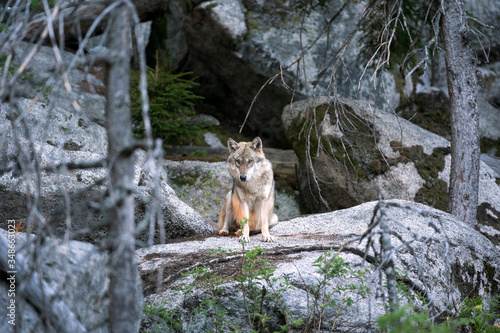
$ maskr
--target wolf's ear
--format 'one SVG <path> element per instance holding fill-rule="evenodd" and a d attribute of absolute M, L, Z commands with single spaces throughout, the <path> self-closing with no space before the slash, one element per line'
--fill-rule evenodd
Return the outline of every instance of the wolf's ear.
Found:
<path fill-rule="evenodd" d="M 238 149 L 237 142 L 230 138 L 228 138 L 227 144 L 229 151 L 230 154 L 234 152 Z"/>
<path fill-rule="evenodd" d="M 257 152 L 262 152 L 262 139 L 261 141 L 260 137 L 256 137 L 252 142 L 252 148 Z"/>

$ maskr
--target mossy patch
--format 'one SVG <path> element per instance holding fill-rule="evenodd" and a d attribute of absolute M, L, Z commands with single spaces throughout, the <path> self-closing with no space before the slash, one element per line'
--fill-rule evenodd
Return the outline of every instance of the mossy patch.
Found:
<path fill-rule="evenodd" d="M 425 204 L 441 210 L 446 212 L 447 206 L 447 202 L 448 198 L 447 191 L 447 184 L 444 180 L 435 179 L 434 180 L 426 181 L 424 185 L 416 192 L 414 200 L 417 202 Z"/>
<path fill-rule="evenodd" d="M 191 186 L 195 185 L 200 176 L 199 174 L 177 174 L 170 177 L 169 176 L 170 183 L 171 181 L 172 185 L 176 186 L 180 188 L 184 186 Z"/>
<path fill-rule="evenodd" d="M 444 92 L 439 90 L 426 93 L 419 93 L 409 99 L 406 103 L 403 103 L 395 110 L 398 115 L 427 130 L 450 140 L 451 136 L 451 112 L 449 99 Z"/>
<path fill-rule="evenodd" d="M 491 285 L 484 286 L 486 292 L 493 294 L 497 294 L 500 288 L 500 287 L 495 278 L 496 274 L 496 269 L 486 261 L 483 261 L 483 270 L 477 271 L 473 264 L 461 263 L 457 259 L 456 263 L 452 265 L 452 270 L 455 283 L 462 295 L 466 295 L 471 298 L 481 296 L 481 292 L 480 290 L 481 284 L 478 282 L 473 283 L 476 279 L 472 278 L 477 274 L 484 274 L 484 280 L 489 281 Z M 473 257 L 477 257 L 474 252 L 474 249 L 471 249 Z"/>
<path fill-rule="evenodd" d="M 389 171 L 391 167 L 399 164 L 413 162 L 419 174 L 424 181 L 424 185 L 416 194 L 415 200 L 442 210 L 446 210 L 447 200 L 447 185 L 445 181 L 438 179 L 439 174 L 445 169 L 445 156 L 451 152 L 449 147 L 436 147 L 431 154 L 425 154 L 422 146 L 403 147 L 400 142 L 394 141 L 390 143 L 393 150 L 400 155 L 395 158 L 384 156 L 376 145 L 380 135 L 375 129 L 373 124 L 361 118 L 347 105 L 335 104 L 337 105 L 321 105 L 309 110 L 300 118 L 294 118 L 289 130 L 289 137 L 295 151 L 301 163 L 311 159 L 314 168 L 317 158 L 329 157 L 345 170 L 350 176 L 350 181 L 370 180 Z M 332 185 L 318 179 L 320 186 L 332 187 Z"/>
<path fill-rule="evenodd" d="M 477 215 L 478 224 L 476 226 L 476 230 L 482 233 L 486 237 L 494 244 L 498 247 L 500 244 L 500 234 L 497 234 L 482 232 L 480 227 L 481 225 L 490 227 L 500 232 L 500 212 L 493 208 L 490 203 L 483 202 L 478 206 Z"/>
<path fill-rule="evenodd" d="M 84 128 L 85 130 L 88 126 L 85 123 L 85 122 L 83 118 L 79 118 L 78 121 L 78 126 Z"/>
<path fill-rule="evenodd" d="M 444 171 L 445 161 L 444 157 L 452 151 L 449 147 L 438 147 L 434 149 L 431 155 L 425 154 L 422 146 L 418 145 L 409 147 L 401 147 L 401 143 L 393 140 L 390 144 L 394 151 L 398 151 L 400 155 L 398 162 L 413 161 L 421 177 L 425 180 L 432 178 L 437 178 L 440 172 Z"/>
<path fill-rule="evenodd" d="M 71 140 L 64 142 L 64 144 L 63 149 L 67 151 L 80 151 L 83 146 L 80 145 Z"/>
<path fill-rule="evenodd" d="M 495 267 L 494 267 L 487 262 L 485 260 L 484 265 L 484 270 L 483 270 L 486 275 L 486 277 L 487 281 L 491 281 L 491 286 L 490 293 L 493 295 L 498 295 L 500 288 L 499 284 L 495 282 L 499 280 L 495 278 L 497 274 Z"/>
<path fill-rule="evenodd" d="M 495 156 L 500 157 L 500 140 L 494 140 L 487 138 L 484 137 L 480 139 L 480 148 L 481 152 L 485 153 L 489 153 L 489 154 L 494 152 Z"/>
<path fill-rule="evenodd" d="M 6 116 L 6 119 L 12 122 L 13 122 L 20 116 L 14 111 L 9 112 Z"/>
<path fill-rule="evenodd" d="M 321 152 L 331 157 L 338 163 L 344 166 L 345 170 L 357 178 L 366 178 L 370 179 L 381 172 L 381 164 L 376 162 L 382 158 L 374 142 L 379 138 L 379 134 L 374 130 L 373 124 L 362 119 L 347 105 L 331 105 L 325 104 L 309 110 L 303 119 L 297 118 L 293 120 L 290 130 L 290 141 L 293 142 L 293 147 L 300 161 L 307 161 L 308 155 L 312 159 L 317 158 Z M 325 125 L 334 131 L 334 135 L 323 128 Z"/>
<path fill-rule="evenodd" d="M 443 171 L 445 164 L 445 156 L 450 153 L 450 147 L 439 147 L 434 149 L 431 155 L 424 154 L 423 146 L 401 147 L 401 143 L 393 140 L 390 144 L 394 151 L 399 151 L 400 155 L 399 158 L 388 160 L 389 164 L 396 164 L 400 162 L 413 162 L 419 174 L 425 182 L 419 191 L 415 194 L 415 201 L 428 205 L 441 210 L 446 211 L 447 201 L 447 185 L 445 181 L 438 179 L 439 173 Z"/>

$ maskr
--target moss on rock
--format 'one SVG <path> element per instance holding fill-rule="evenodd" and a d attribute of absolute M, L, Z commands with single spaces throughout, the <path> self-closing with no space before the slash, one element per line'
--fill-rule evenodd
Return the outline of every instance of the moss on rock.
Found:
<path fill-rule="evenodd" d="M 445 156 L 450 153 L 450 147 L 439 147 L 434 149 L 431 155 L 425 154 L 422 146 L 402 147 L 400 142 L 392 141 L 391 146 L 394 151 L 399 151 L 400 157 L 396 159 L 390 159 L 390 164 L 396 164 L 400 162 L 413 162 L 419 174 L 425 182 L 419 191 L 415 194 L 415 201 L 428 205 L 441 210 L 446 211 L 448 189 L 445 181 L 438 179 L 439 173 L 443 171 L 445 164 Z"/>
<path fill-rule="evenodd" d="M 347 104 L 337 103 L 335 104 L 322 104 L 307 110 L 298 117 L 293 119 L 287 133 L 300 162 L 301 168 L 311 170 L 307 172 L 302 172 L 303 177 L 309 178 L 309 184 L 313 184 L 311 166 L 315 175 L 314 186 L 301 187 L 303 191 L 308 189 L 314 195 L 309 199 L 316 200 L 318 204 L 313 205 L 317 211 L 346 208 L 363 201 L 376 199 L 376 189 L 370 189 L 370 182 L 378 176 L 383 175 L 401 163 L 405 164 L 413 162 L 418 173 L 424 181 L 424 185 L 419 189 L 415 196 L 415 200 L 442 210 L 446 210 L 447 198 L 447 185 L 445 181 L 438 179 L 445 166 L 445 156 L 450 153 L 450 147 L 436 147 L 431 154 L 426 154 L 423 147 L 419 145 L 405 147 L 398 141 L 389 142 L 393 151 L 399 153 L 397 157 L 386 157 L 377 146 L 380 139 L 380 135 L 375 128 L 374 124 L 362 118 Z M 330 209 L 324 209 L 319 201 L 314 198 L 320 194 L 328 204 Z"/>
<path fill-rule="evenodd" d="M 486 153 L 494 153 L 495 156 L 500 157 L 500 140 L 494 140 L 484 137 L 480 139 L 480 148 L 481 152 Z"/>
<path fill-rule="evenodd" d="M 497 246 L 500 246 L 500 234 L 496 233 L 489 233 L 481 231 L 481 226 L 485 226 L 490 227 L 495 230 L 500 230 L 500 221 L 499 223 L 500 212 L 493 208 L 490 203 L 483 202 L 478 206 L 477 215 L 477 219 L 478 223 L 476 226 L 476 230 L 482 233 L 486 237 L 494 244 Z"/>
<path fill-rule="evenodd" d="M 419 93 L 409 99 L 406 103 L 403 103 L 395 110 L 398 115 L 427 130 L 450 140 L 451 136 L 451 120 L 450 116 L 451 112 L 449 99 L 442 90 L 437 90 L 435 91 L 425 92 Z"/>
<path fill-rule="evenodd" d="M 331 105 L 325 104 L 309 110 L 303 118 L 295 118 L 292 123 L 291 129 L 289 133 L 293 147 L 300 161 L 307 161 L 308 154 L 312 159 L 317 158 L 322 153 L 332 158 L 348 172 L 356 178 L 370 178 L 381 173 L 383 168 L 380 162 L 381 156 L 376 148 L 375 143 L 379 136 L 374 130 L 373 124 L 362 119 L 347 105 Z"/>

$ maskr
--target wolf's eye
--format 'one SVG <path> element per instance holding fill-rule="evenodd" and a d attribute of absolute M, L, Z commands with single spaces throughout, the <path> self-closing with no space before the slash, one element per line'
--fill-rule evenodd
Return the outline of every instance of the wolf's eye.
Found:
<path fill-rule="evenodd" d="M 240 164 L 240 160 L 236 159 L 235 162 L 238 167 Z"/>
<path fill-rule="evenodd" d="M 248 165 L 251 165 L 253 162 L 253 160 L 248 160 Z"/>

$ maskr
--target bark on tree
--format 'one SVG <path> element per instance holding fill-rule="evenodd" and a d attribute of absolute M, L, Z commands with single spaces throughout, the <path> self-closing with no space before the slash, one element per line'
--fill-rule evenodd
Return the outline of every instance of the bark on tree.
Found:
<path fill-rule="evenodd" d="M 451 105 L 451 164 L 450 183 L 448 201 L 448 211 L 464 222 L 472 226 L 476 224 L 476 218 L 478 199 L 478 191 L 480 160 L 479 133 L 479 126 L 477 100 L 478 79 L 476 72 L 476 60 L 468 36 L 468 28 L 464 4 L 462 0 L 442 0 L 445 10 L 442 21 L 448 86 Z"/>
<path fill-rule="evenodd" d="M 123 153 L 133 144 L 132 127 L 129 96 L 129 78 L 131 55 L 131 18 L 128 8 L 123 4 L 114 9 L 111 15 L 111 25 L 108 46 L 112 59 L 108 69 L 107 94 L 107 101 L 106 108 L 108 141 L 109 145 L 108 156 L 110 163 L 110 178 L 109 193 L 111 198 L 115 203 L 110 213 L 110 238 L 111 242 L 110 257 L 110 307 L 109 312 L 111 332 L 134 332 L 139 318 L 135 304 L 136 297 L 135 278 L 134 250 L 135 246 L 134 231 L 134 199 L 132 191 L 134 172 L 134 153 Z"/>

